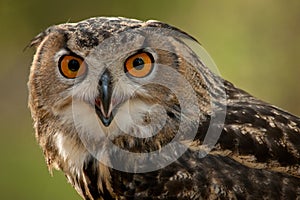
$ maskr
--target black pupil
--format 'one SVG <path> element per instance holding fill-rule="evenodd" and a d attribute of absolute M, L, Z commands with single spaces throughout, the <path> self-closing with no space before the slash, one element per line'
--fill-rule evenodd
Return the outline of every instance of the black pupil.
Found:
<path fill-rule="evenodd" d="M 73 59 L 74 60 L 70 60 L 68 64 L 68 68 L 72 71 L 75 72 L 79 70 L 80 66 L 80 64 L 77 60 Z"/>
<path fill-rule="evenodd" d="M 135 59 L 134 59 L 133 63 L 133 67 L 137 70 L 142 70 L 144 66 L 144 64 L 145 64 L 143 59 L 141 58 L 137 58 Z"/>

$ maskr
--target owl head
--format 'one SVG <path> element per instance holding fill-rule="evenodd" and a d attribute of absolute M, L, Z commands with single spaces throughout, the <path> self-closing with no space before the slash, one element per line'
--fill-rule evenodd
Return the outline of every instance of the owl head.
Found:
<path fill-rule="evenodd" d="M 202 121 L 207 121 L 216 105 L 221 102 L 215 98 L 224 90 L 215 86 L 222 85 L 222 79 L 212 73 L 193 49 L 193 45 L 197 44 L 194 38 L 176 28 L 157 21 L 149 21 L 145 22 L 122 18 L 112 18 L 98 17 L 75 23 L 69 23 L 52 26 L 32 40 L 32 45 L 37 47 L 30 73 L 29 84 L 29 106 L 31 110 L 36 132 L 36 136 L 44 152 L 49 166 L 54 166 L 61 169 L 81 165 L 88 156 L 96 157 L 107 165 L 122 169 L 139 166 L 155 166 L 147 164 L 137 164 L 144 160 L 159 160 L 159 166 L 170 163 L 187 149 L 187 144 L 192 141 L 196 134 Z M 122 164 L 129 159 L 132 164 Z"/>

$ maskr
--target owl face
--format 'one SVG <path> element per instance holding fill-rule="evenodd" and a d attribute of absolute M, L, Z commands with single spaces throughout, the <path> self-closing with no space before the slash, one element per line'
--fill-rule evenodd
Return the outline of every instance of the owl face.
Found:
<path fill-rule="evenodd" d="M 40 144 L 46 148 L 53 148 L 63 156 L 67 145 L 81 146 L 96 157 L 106 157 L 117 157 L 115 156 L 103 156 L 102 152 L 119 152 L 113 146 L 119 149 L 137 153 L 147 153 L 160 150 L 174 140 L 186 141 L 192 140 L 196 133 L 199 122 L 211 109 L 211 102 L 208 88 L 213 85 L 212 81 L 204 80 L 202 74 L 210 73 L 183 39 L 194 40 L 186 34 L 159 22 L 151 21 L 145 22 L 120 18 L 93 18 L 74 24 L 64 24 L 51 27 L 34 39 L 33 44 L 38 46 L 31 70 L 29 84 L 30 92 L 29 103 L 35 123 L 37 135 Z M 183 148 L 172 146 L 167 151 L 179 150 Z M 196 70 L 194 66 L 199 66 Z"/>

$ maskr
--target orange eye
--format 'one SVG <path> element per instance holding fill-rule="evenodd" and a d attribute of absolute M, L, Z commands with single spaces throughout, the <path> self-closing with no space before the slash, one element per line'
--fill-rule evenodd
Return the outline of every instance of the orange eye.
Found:
<path fill-rule="evenodd" d="M 67 78 L 72 79 L 81 76 L 86 73 L 87 68 L 85 63 L 84 63 L 82 58 L 70 55 L 66 55 L 62 57 L 61 58 L 59 62 L 59 68 L 62 75 Z"/>
<path fill-rule="evenodd" d="M 143 52 L 132 55 L 128 58 L 125 63 L 125 72 L 128 72 L 131 76 L 139 78 L 145 77 L 145 76 L 149 75 L 153 68 L 153 64 L 154 60 L 151 54 L 149 53 Z"/>

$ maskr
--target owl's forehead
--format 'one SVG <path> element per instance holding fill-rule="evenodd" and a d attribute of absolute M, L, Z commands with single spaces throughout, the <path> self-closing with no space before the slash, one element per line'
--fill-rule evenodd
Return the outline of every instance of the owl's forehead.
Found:
<path fill-rule="evenodd" d="M 97 18 L 93 18 L 76 23 L 58 25 L 57 29 L 62 29 L 67 36 L 68 40 L 72 40 L 72 43 L 78 45 L 79 48 L 92 48 L 98 45 L 104 40 L 108 38 L 119 34 L 120 33 L 142 27 L 145 24 L 141 21 L 123 18 L 113 18 L 99 17 Z"/>

